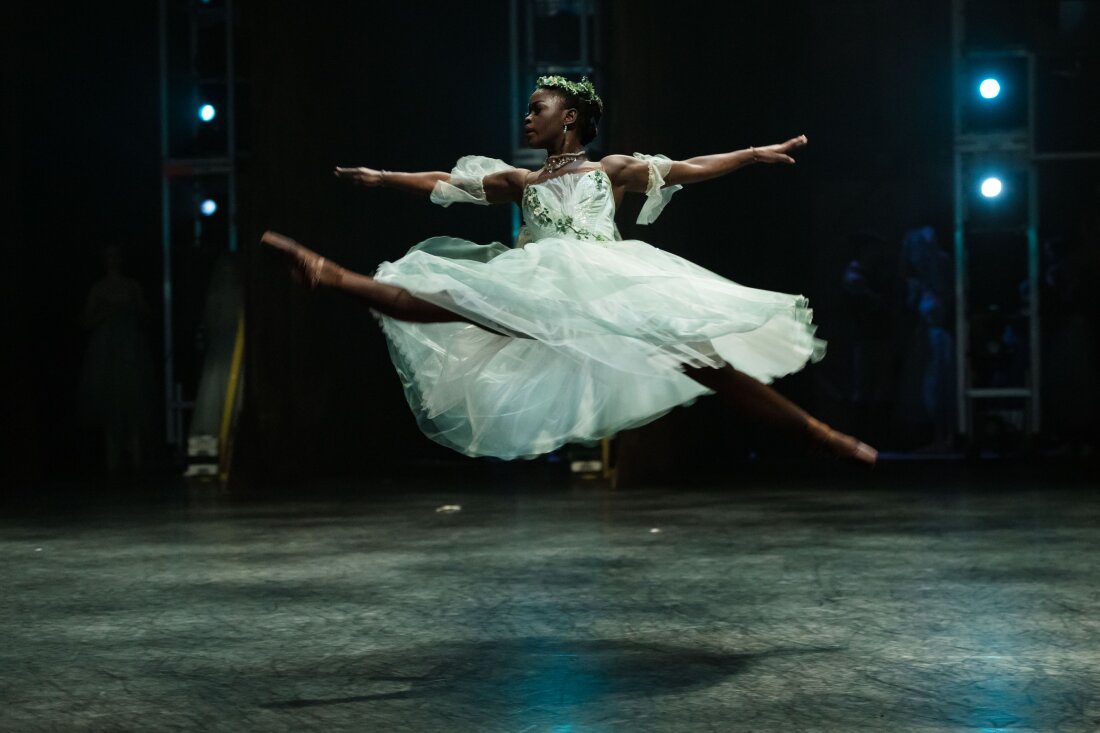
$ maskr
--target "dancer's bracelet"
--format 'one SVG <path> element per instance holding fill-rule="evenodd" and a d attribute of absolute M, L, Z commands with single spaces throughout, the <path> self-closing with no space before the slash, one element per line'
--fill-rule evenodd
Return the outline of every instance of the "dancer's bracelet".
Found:
<path fill-rule="evenodd" d="M 749 149 L 752 155 L 752 160 L 751 162 L 755 163 L 759 161 L 756 149 L 751 145 Z"/>
<path fill-rule="evenodd" d="M 385 187 L 385 176 L 390 172 L 384 169 L 380 169 L 379 174 L 380 172 L 379 187 Z"/>

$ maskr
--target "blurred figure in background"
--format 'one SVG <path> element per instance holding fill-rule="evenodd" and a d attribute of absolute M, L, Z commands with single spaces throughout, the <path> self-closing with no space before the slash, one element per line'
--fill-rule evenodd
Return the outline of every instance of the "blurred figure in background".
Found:
<path fill-rule="evenodd" d="M 882 441 L 888 432 L 894 397 L 897 391 L 898 357 L 898 343 L 897 334 L 901 286 L 898 270 L 896 251 L 892 252 L 884 239 L 871 233 L 859 232 L 848 237 L 853 249 L 853 258 L 846 267 L 841 280 L 853 332 L 850 397 L 854 422 L 853 431 Z"/>
<path fill-rule="evenodd" d="M 903 345 L 902 374 L 900 382 L 899 417 L 915 429 L 915 434 L 924 444 L 919 450 L 926 452 L 943 452 L 952 448 L 955 414 L 955 343 L 950 324 L 953 317 L 953 280 L 951 259 L 940 249 L 934 230 L 929 225 L 907 231 L 903 237 L 902 260 L 907 321 L 910 325 L 907 340 Z"/>
<path fill-rule="evenodd" d="M 116 245 L 107 245 L 103 251 L 104 276 L 93 285 L 87 297 L 82 316 L 82 324 L 89 335 L 80 384 L 81 413 L 102 446 L 103 468 L 110 480 L 139 476 L 147 459 L 148 440 L 154 428 L 153 406 L 155 398 L 152 357 L 148 335 L 150 312 L 139 283 L 122 272 L 122 250 Z"/>

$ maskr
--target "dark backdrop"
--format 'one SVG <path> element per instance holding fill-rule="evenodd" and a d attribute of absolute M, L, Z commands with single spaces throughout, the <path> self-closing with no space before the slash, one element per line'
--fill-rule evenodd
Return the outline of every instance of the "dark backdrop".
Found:
<path fill-rule="evenodd" d="M 283 267 L 253 245 L 266 227 L 295 236 L 346 266 L 367 271 L 425 237 L 446 232 L 485 242 L 508 237 L 511 217 L 506 207 L 439 207 L 395 192 L 344 189 L 330 176 L 333 164 L 366 164 L 393 169 L 447 169 L 463 153 L 507 157 L 510 131 L 523 111 L 508 108 L 507 3 L 252 2 L 241 7 L 242 54 L 251 79 L 250 149 L 241 180 L 242 253 L 250 323 L 246 402 L 241 441 L 241 464 L 257 475 L 360 473 L 398 463 L 456 458 L 419 435 L 386 356 L 384 342 L 368 310 L 339 293 L 306 294 L 292 286 Z M 605 19 L 607 120 L 599 146 L 618 152 L 643 151 L 681 157 L 774 142 L 805 132 L 812 142 L 793 170 L 755 168 L 680 192 L 654 227 L 633 227 L 638 201 L 623 208 L 623 235 L 645 238 L 748 285 L 808 294 L 815 306 L 822 336 L 838 345 L 824 363 L 780 386 L 834 423 L 845 424 L 845 318 L 836 294 L 851 231 L 870 228 L 895 241 L 906 227 L 932 223 L 947 238 L 950 213 L 950 78 L 948 2 L 914 3 L 897 0 L 768 3 L 652 2 L 610 2 Z M 13 145 L 3 167 L 12 206 L 6 295 L 16 323 L 8 364 L 15 373 L 5 427 L 6 445 L 26 474 L 60 473 L 87 465 L 73 406 L 84 340 L 76 321 L 86 291 L 97 275 L 94 248 L 104 240 L 125 240 L 133 270 L 153 302 L 159 299 L 156 13 L 153 3 L 131 2 L 105 6 L 71 4 L 62 10 L 29 3 L 10 8 L 5 98 L 15 100 L 4 126 Z M 699 443 L 694 457 L 725 446 L 733 433 L 727 415 L 710 403 L 671 414 L 641 438 L 670 456 Z"/>
<path fill-rule="evenodd" d="M 1 205 L 4 213 L 2 298 L 9 334 L 4 345 L 3 460 L 4 472 L 33 479 L 74 475 L 95 464 L 96 450 L 78 425 L 77 393 L 85 340 L 79 318 L 89 286 L 101 275 L 99 252 L 106 243 L 122 244 L 128 253 L 128 270 L 144 284 L 146 297 L 155 302 L 160 293 L 157 3 L 129 2 L 106 6 L 96 4 L 5 2 L 0 29 L 4 43 L 3 88 L 4 139 Z"/>
<path fill-rule="evenodd" d="M 624 2 L 611 4 L 605 20 L 607 125 L 598 146 L 606 150 L 660 152 L 676 158 L 774 142 L 805 132 L 812 142 L 795 169 L 753 169 L 681 192 L 655 227 L 634 227 L 638 201 L 621 211 L 624 235 L 646 239 L 747 284 L 810 295 L 825 337 L 840 347 L 821 365 L 780 385 L 782 389 L 842 426 L 845 422 L 844 310 L 836 295 L 852 231 L 871 228 L 896 241 L 905 228 L 931 222 L 945 233 L 950 220 L 950 62 L 946 5 L 894 2 L 694 3 Z M 248 241 L 267 226 L 295 235 L 348 266 L 366 271 L 429 235 L 445 232 L 485 241 L 508 237 L 508 211 L 456 206 L 446 210 L 395 193 L 342 189 L 331 178 L 332 163 L 360 163 L 393 169 L 445 169 L 469 151 L 504 158 L 520 111 L 507 109 L 507 29 L 504 3 L 422 6 L 419 11 L 333 2 L 304 17 L 297 5 L 262 4 L 248 11 L 258 116 L 255 156 L 245 185 Z M 277 263 L 250 251 L 251 350 L 247 454 L 251 464 L 286 470 L 363 470 L 397 460 L 451 459 L 452 455 L 420 437 L 385 355 L 385 346 L 367 310 L 340 295 L 307 296 L 291 287 Z M 713 404 L 675 412 L 634 440 L 648 460 L 670 464 L 687 455 L 729 457 L 728 443 L 738 437 L 727 414 Z"/>

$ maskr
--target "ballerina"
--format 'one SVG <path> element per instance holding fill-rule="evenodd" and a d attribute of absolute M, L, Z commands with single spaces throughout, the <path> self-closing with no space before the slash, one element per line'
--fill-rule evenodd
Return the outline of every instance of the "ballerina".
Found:
<path fill-rule="evenodd" d="M 653 223 L 676 190 L 755 164 L 794 164 L 792 153 L 809 142 L 804 134 L 778 144 L 674 161 L 659 155 L 612 155 L 590 162 L 583 147 L 594 138 L 604 106 L 591 83 L 554 76 L 538 78 L 522 127 L 528 146 L 547 151 L 546 163 L 534 172 L 481 156 L 462 157 L 451 172 L 395 172 L 365 167 L 335 168 L 337 178 L 369 188 L 394 188 L 430 197 L 433 203 L 520 204 L 525 223 L 514 249 L 498 243 L 483 245 L 452 237 L 437 237 L 421 242 L 396 261 L 382 263 L 372 277 L 352 272 L 280 234 L 268 231 L 261 241 L 286 255 L 308 286 L 339 288 L 363 299 L 378 317 L 409 404 L 425 435 L 466 455 L 529 459 L 569 443 L 596 440 L 648 422 L 703 395 L 716 394 L 738 411 L 846 459 L 873 465 L 878 455 L 873 448 L 818 421 L 765 384 L 824 356 L 824 342 L 817 338 L 806 298 L 742 286 L 644 242 L 622 239 L 614 223 L 615 210 L 628 191 L 646 194 L 638 223 Z"/>

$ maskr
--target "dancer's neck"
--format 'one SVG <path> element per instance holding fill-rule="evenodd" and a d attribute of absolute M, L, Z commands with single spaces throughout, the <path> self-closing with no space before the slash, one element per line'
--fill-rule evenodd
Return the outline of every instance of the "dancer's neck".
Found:
<path fill-rule="evenodd" d="M 571 143 L 563 138 L 561 142 L 546 149 L 547 156 L 550 157 L 560 155 L 572 155 L 585 152 L 585 148 L 575 143 Z"/>

